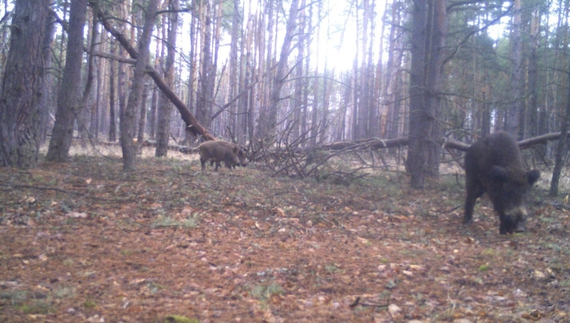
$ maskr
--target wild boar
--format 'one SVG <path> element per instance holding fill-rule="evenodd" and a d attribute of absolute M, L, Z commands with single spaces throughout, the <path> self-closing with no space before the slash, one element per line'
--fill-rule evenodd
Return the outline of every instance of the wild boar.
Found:
<path fill-rule="evenodd" d="M 237 146 L 221 141 L 206 141 L 198 146 L 196 149 L 200 152 L 200 159 L 202 170 L 205 170 L 205 165 L 208 160 L 212 161 L 216 163 L 215 171 L 217 171 L 222 161 L 224 162 L 226 167 L 230 169 L 241 162 L 238 157 L 239 149 Z"/>
<path fill-rule="evenodd" d="M 245 148 L 232 143 L 220 140 L 217 140 L 218 143 L 226 146 L 233 150 L 235 148 L 237 148 L 237 152 L 236 154 L 239 160 L 239 163 L 233 163 L 232 166 L 234 168 L 238 165 L 243 167 L 247 166 L 248 162 L 247 161 L 247 152 Z M 215 162 L 217 167 L 221 166 L 220 163 L 222 161 L 218 161 L 211 159 L 210 162 L 211 167 Z"/>
<path fill-rule="evenodd" d="M 463 222 L 467 224 L 472 223 L 475 201 L 486 192 L 493 204 L 494 210 L 498 213 L 500 222 L 500 234 L 525 231 L 527 212 L 524 202 L 525 195 L 540 176 L 540 172 L 536 170 L 526 171 L 520 151 L 516 141 L 511 135 L 505 132 L 497 132 L 478 141 L 469 147 L 465 156 L 466 190 L 465 212 Z"/>

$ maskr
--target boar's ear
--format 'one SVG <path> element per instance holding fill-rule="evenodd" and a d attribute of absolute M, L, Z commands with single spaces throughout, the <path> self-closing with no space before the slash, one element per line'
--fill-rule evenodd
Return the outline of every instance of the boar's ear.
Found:
<path fill-rule="evenodd" d="M 238 147 L 237 146 L 233 146 L 232 152 L 237 155 L 238 153 Z"/>
<path fill-rule="evenodd" d="M 534 169 L 532 170 L 527 172 L 527 176 L 528 182 L 531 186 L 532 185 L 539 179 L 540 175 L 540 171 L 536 169 Z"/>
<path fill-rule="evenodd" d="M 502 182 L 507 182 L 509 178 L 509 173 L 507 169 L 503 167 L 495 165 L 491 167 L 491 175 L 493 179 Z"/>

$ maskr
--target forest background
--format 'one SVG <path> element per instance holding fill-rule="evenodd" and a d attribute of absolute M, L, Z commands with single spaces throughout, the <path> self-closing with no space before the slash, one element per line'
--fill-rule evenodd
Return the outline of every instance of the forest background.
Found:
<path fill-rule="evenodd" d="M 147 140 L 157 141 L 156 156 L 166 156 L 169 139 L 183 145 L 218 136 L 248 147 L 254 153 L 277 146 L 315 147 L 338 141 L 409 138 L 406 163 L 413 187 L 423 187 L 426 178 L 437 178 L 444 139 L 470 143 L 490 132 L 505 129 L 520 140 L 565 130 L 568 117 L 568 10 L 566 2 L 526 1 L 328 1 L 169 1 L 159 2 L 103 1 L 41 2 L 44 26 L 32 29 L 37 41 L 19 50 L 9 42 L 27 29 L 17 21 L 19 2 L 3 2 L 0 59 L 3 65 L 3 96 L 12 94 L 8 87 L 23 88 L 10 80 L 10 50 L 16 58 L 37 55 L 22 64 L 41 67 L 32 72 L 40 82 L 24 82 L 32 100 L 21 106 L 6 103 L 3 107 L 3 129 L 3 161 L 4 165 L 32 166 L 37 158 L 36 148 L 50 138 L 47 160 L 66 161 L 73 136 L 89 140 L 121 141 L 125 170 L 135 168 L 135 146 Z M 534 151 L 538 161 L 564 155 L 565 135 L 558 146 L 543 145 Z M 30 156 L 13 161 L 15 147 L 26 146 L 22 137 L 33 137 Z M 29 136 L 14 131 L 16 125 L 32 129 Z"/>

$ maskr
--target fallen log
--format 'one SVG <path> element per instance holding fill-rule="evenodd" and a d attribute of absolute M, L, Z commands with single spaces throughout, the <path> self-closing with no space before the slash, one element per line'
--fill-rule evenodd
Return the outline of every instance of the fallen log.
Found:
<path fill-rule="evenodd" d="M 316 149 L 335 150 L 352 149 L 356 148 L 369 149 L 377 149 L 401 147 L 408 145 L 408 137 L 400 137 L 402 138 L 386 139 L 380 139 L 376 138 L 351 141 L 345 141 L 335 142 L 323 145 Z M 527 149 L 540 144 L 545 144 L 549 141 L 558 140 L 560 137 L 560 132 L 555 133 L 550 133 L 526 139 L 518 142 L 518 144 L 521 150 Z M 442 139 L 442 148 L 447 149 L 454 149 L 460 151 L 466 151 L 471 146 L 469 144 L 449 138 Z"/>

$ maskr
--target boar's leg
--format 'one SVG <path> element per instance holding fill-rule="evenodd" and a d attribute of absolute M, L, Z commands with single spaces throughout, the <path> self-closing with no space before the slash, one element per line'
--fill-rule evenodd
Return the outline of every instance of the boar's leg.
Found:
<path fill-rule="evenodd" d="M 205 169 L 206 158 L 200 157 L 201 167 L 202 171 L 206 170 Z"/>
<path fill-rule="evenodd" d="M 473 218 L 474 207 L 477 199 L 483 195 L 485 191 L 484 187 L 478 181 L 470 180 L 468 175 L 466 182 L 466 187 L 467 195 L 466 193 L 465 212 L 463 222 L 464 224 L 468 224 L 472 222 Z"/>

